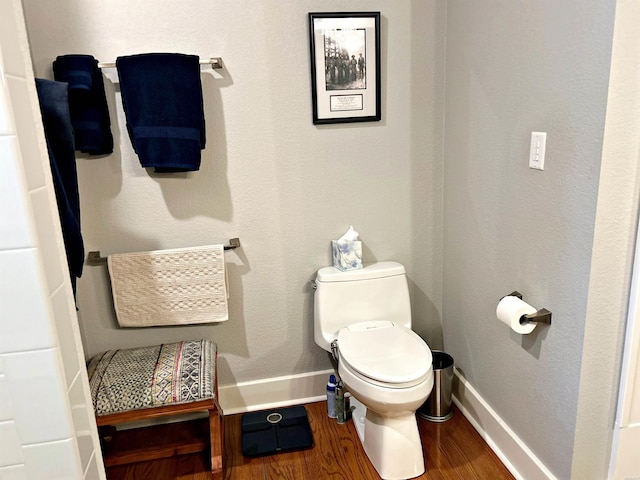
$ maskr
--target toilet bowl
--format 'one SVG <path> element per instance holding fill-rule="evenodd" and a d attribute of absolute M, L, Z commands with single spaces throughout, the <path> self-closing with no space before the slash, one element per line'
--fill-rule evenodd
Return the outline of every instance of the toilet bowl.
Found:
<path fill-rule="evenodd" d="M 358 323 L 345 328 L 339 332 L 338 339 L 339 352 L 338 373 L 346 388 L 356 400 L 366 407 L 366 412 L 356 408 L 354 420 L 358 434 L 369 459 L 383 479 L 406 479 L 418 476 L 425 472 L 422 446 L 415 416 L 415 412 L 426 400 L 433 386 L 432 354 L 425 342 L 411 330 L 384 321 Z"/>
<path fill-rule="evenodd" d="M 397 480 L 417 477 L 425 471 L 423 452 L 415 412 L 426 400 L 434 384 L 431 351 L 425 342 L 411 330 L 411 312 L 408 288 L 404 266 L 395 262 L 377 262 L 356 270 L 343 272 L 333 267 L 326 267 L 319 269 L 314 284 L 316 292 L 314 298 L 314 337 L 317 344 L 325 350 L 333 352 L 338 362 L 338 375 L 352 397 L 354 423 L 367 456 L 383 480 Z"/>

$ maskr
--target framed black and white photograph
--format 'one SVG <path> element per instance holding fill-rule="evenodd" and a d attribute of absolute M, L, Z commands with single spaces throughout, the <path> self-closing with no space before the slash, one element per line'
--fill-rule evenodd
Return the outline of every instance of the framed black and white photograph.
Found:
<path fill-rule="evenodd" d="M 380 12 L 364 12 L 360 13 L 309 13 L 313 123 L 320 124 L 377 121 L 381 120 L 380 51 Z"/>

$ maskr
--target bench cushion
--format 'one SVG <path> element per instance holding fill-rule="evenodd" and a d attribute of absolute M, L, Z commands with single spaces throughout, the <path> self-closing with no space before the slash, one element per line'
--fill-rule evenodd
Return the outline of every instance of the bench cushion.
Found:
<path fill-rule="evenodd" d="M 146 347 L 112 350 L 94 356 L 88 363 L 88 374 L 94 409 L 97 416 L 174 404 L 185 403 L 214 398 L 215 392 L 215 378 L 216 344 L 209 340 L 196 340 Z"/>

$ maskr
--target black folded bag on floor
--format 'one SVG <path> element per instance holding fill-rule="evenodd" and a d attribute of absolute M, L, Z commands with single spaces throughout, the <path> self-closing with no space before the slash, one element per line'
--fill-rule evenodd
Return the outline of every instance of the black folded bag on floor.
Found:
<path fill-rule="evenodd" d="M 292 450 L 308 448 L 313 445 L 313 436 L 309 423 L 305 406 L 290 407 L 249 413 L 244 414 L 242 418 L 242 451 L 245 456 L 262 456 Z"/>

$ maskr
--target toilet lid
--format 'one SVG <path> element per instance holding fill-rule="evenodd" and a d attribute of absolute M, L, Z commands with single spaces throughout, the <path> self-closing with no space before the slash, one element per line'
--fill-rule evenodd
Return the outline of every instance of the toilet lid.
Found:
<path fill-rule="evenodd" d="M 417 384 L 426 379 L 432 367 L 432 356 L 429 347 L 416 333 L 405 327 L 400 326 L 388 321 L 371 321 L 358 323 L 342 329 L 338 335 L 338 346 L 340 354 L 340 360 L 346 363 L 359 374 L 379 382 L 390 384 L 402 384 L 407 387 Z"/>

